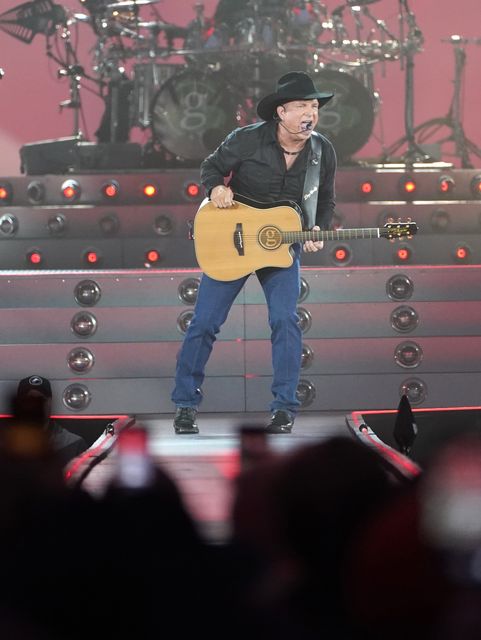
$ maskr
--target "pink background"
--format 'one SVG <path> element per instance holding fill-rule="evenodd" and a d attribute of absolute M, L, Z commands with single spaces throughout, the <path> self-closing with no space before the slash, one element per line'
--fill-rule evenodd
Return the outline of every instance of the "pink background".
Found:
<path fill-rule="evenodd" d="M 414 124 L 418 125 L 432 118 L 445 116 L 448 112 L 452 96 L 454 76 L 454 45 L 442 41 L 455 33 L 470 41 L 462 47 L 467 55 L 461 100 L 463 124 L 466 136 L 475 144 L 481 146 L 481 131 L 478 112 L 481 101 L 481 41 L 480 0 L 410 0 L 409 6 L 424 37 L 423 47 L 414 57 Z M 59 103 L 69 97 L 68 79 L 57 77 L 58 64 L 46 55 L 47 38 L 42 34 L 37 34 L 31 44 L 26 44 L 1 31 L 0 36 L 1 47 L 0 64 L 6 74 L 0 85 L 0 120 L 2 147 L 0 158 L 0 175 L 16 175 L 20 174 L 19 147 L 25 143 L 71 136 L 73 131 L 73 112 L 69 109 L 59 110 Z M 398 61 L 375 62 L 373 69 L 374 84 L 382 100 L 369 142 L 355 155 L 359 158 L 377 159 L 383 151 L 404 135 L 405 72 Z M 153 19 L 153 6 L 164 22 L 185 26 L 195 17 L 194 0 L 162 0 L 154 5 L 142 6 L 141 15 L 147 20 Z M 83 81 L 81 93 L 83 112 L 81 128 L 87 139 L 94 140 L 103 110 L 103 102 L 91 91 L 96 87 L 92 81 Z M 88 75 L 95 77 L 91 51 L 97 39 L 92 28 L 87 22 L 77 22 L 72 29 L 73 40 L 78 46 L 78 58 Z M 399 0 L 379 0 L 369 4 L 368 8 L 375 18 L 384 20 L 388 28 L 399 38 Z M 87 13 L 79 0 L 64 0 L 58 3 L 76 13 Z M 460 165 L 449 142 L 442 145 L 443 159 Z M 205 0 L 205 16 L 212 16 L 218 0 Z M 329 14 L 341 4 L 338 0 L 324 0 Z M 22 3 L 1 0 L 1 13 Z M 354 29 L 345 12 L 350 38 L 355 38 Z M 474 166 L 481 166 L 481 159 L 471 155 Z M 425 142 L 435 142 L 445 135 L 441 133 Z M 149 131 L 140 136 L 141 142 L 148 140 Z M 58 41 L 52 37 L 51 42 L 55 47 Z M 183 42 L 176 40 L 176 46 L 181 47 Z M 133 132 L 132 139 L 140 137 Z"/>

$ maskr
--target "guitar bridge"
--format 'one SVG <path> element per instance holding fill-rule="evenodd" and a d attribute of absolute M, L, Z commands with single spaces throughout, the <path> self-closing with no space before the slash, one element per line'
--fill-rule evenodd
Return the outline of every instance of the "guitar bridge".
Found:
<path fill-rule="evenodd" d="M 243 228 L 242 223 L 237 223 L 233 236 L 234 245 L 237 251 L 239 256 L 244 256 Z"/>

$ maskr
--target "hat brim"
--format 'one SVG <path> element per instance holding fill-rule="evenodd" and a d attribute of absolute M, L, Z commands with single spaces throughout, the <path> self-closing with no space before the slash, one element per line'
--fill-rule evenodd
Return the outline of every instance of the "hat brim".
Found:
<path fill-rule="evenodd" d="M 331 93 L 315 92 L 307 95 L 301 95 L 287 98 L 285 97 L 280 97 L 277 93 L 271 94 L 261 99 L 257 106 L 257 115 L 263 120 L 268 121 L 273 119 L 276 109 L 279 105 L 298 100 L 312 100 L 317 99 L 319 102 L 319 108 L 325 105 L 335 95 Z"/>

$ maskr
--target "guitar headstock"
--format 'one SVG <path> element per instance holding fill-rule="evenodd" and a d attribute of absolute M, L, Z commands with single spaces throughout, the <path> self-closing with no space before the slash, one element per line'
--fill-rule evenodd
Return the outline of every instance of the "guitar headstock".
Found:
<path fill-rule="evenodd" d="M 380 231 L 381 236 L 391 240 L 397 239 L 405 237 L 410 237 L 416 234 L 418 229 L 417 224 L 414 222 L 409 220 L 407 221 L 387 222 Z"/>

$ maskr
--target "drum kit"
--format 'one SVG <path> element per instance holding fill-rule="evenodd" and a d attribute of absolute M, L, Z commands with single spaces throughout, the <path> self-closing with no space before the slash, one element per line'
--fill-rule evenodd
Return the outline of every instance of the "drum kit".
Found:
<path fill-rule="evenodd" d="M 346 0 L 330 13 L 320 0 L 246 0 L 242 3 L 227 2 L 225 12 L 220 12 L 221 0 L 213 17 L 206 16 L 202 2 L 195 3 L 193 20 L 185 27 L 163 21 L 157 7 L 159 0 L 80 0 L 83 13 L 68 12 L 62 35 L 65 42 L 73 26 L 87 24 L 96 36 L 92 72 L 106 107 L 97 136 L 101 142 L 126 142 L 136 128 L 150 136 L 149 146 L 156 149 L 166 163 L 198 164 L 233 128 L 257 121 L 255 108 L 260 97 L 274 90 L 277 78 L 291 70 L 307 70 L 323 90 L 335 92 L 335 98 L 320 111 L 318 130 L 330 138 L 341 161 L 347 161 L 365 145 L 371 135 L 380 101 L 374 87 L 374 66 L 381 62 L 398 60 L 421 49 L 422 39 L 411 26 L 412 13 L 408 13 L 406 37 L 397 38 L 383 21 L 373 16 L 372 7 L 381 0 Z M 71 105 L 80 110 L 79 88 L 81 79 L 77 74 L 72 82 L 76 93 Z M 30 4 L 47 3 L 49 14 L 55 15 L 53 0 L 34 0 Z M 408 0 L 392 0 L 403 6 Z"/>

